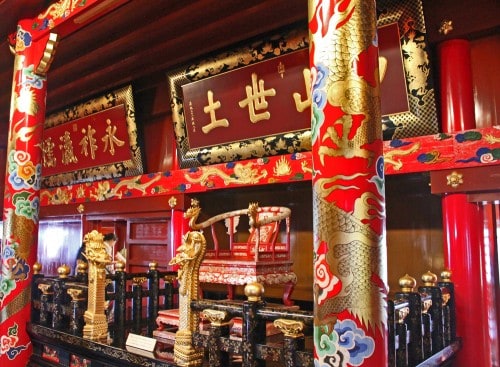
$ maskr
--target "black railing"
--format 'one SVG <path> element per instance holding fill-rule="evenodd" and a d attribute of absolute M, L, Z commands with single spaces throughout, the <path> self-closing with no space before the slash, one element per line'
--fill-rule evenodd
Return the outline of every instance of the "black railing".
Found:
<path fill-rule="evenodd" d="M 231 357 L 237 355 L 241 357 L 241 366 L 265 366 L 265 361 L 276 362 L 281 366 L 314 366 L 312 347 L 312 334 L 313 316 L 311 312 L 296 310 L 289 310 L 280 306 L 272 306 L 261 300 L 248 298 L 250 299 L 241 302 L 201 300 L 191 302 L 192 310 L 199 311 L 207 319 L 216 314 L 217 321 L 211 321 L 210 326 L 206 331 L 200 330 L 194 334 L 194 345 L 208 351 L 209 366 L 226 366 Z M 234 328 L 234 320 L 241 322 L 241 327 Z M 306 338 L 309 342 L 307 346 Z"/>
<path fill-rule="evenodd" d="M 193 343 L 195 347 L 204 349 L 210 366 L 225 366 L 237 358 L 241 366 L 265 366 L 267 362 L 289 367 L 314 365 L 313 348 L 313 312 L 300 310 L 296 307 L 270 304 L 261 299 L 261 294 L 249 292 L 247 300 L 235 301 L 198 300 L 191 303 L 192 310 L 199 313 L 204 321 L 193 335 Z M 416 289 L 416 280 L 408 276 L 400 279 L 401 290 L 388 303 L 388 367 L 438 366 L 453 358 L 460 346 L 456 336 L 454 287 L 444 271 L 444 280 L 438 283 L 432 275 L 426 274 L 422 277 L 423 285 Z M 106 295 L 109 329 L 112 347 L 124 348 L 126 335 L 131 332 L 151 337 L 159 336 L 156 323 L 161 319 L 162 311 L 177 307 L 178 292 L 175 272 L 161 272 L 151 265 L 149 272 L 128 274 L 119 267 L 114 274 L 109 274 Z M 32 324 L 67 333 L 77 338 L 82 337 L 83 315 L 87 307 L 87 290 L 86 275 L 82 272 L 72 278 L 62 272 L 60 277 L 45 277 L 37 273 L 33 281 Z M 172 334 L 167 342 L 174 343 L 176 327 L 166 330 Z"/>
<path fill-rule="evenodd" d="M 117 267 L 116 273 L 107 275 L 107 283 L 105 297 L 107 303 L 108 329 L 113 346 L 124 348 L 126 335 L 131 332 L 151 337 L 156 327 L 155 318 L 160 310 L 177 307 L 177 290 L 176 272 L 161 272 L 156 269 L 156 264 L 152 263 L 148 272 L 140 273 L 126 273 L 122 267 Z M 32 304 L 32 322 L 78 336 L 83 336 L 84 313 L 87 308 L 88 287 L 86 274 L 80 271 L 77 276 L 68 276 L 66 272 L 62 271 L 60 277 L 46 277 L 40 274 L 36 274 L 33 279 Z"/>
<path fill-rule="evenodd" d="M 425 284 L 415 291 L 416 280 L 408 275 L 400 279 L 401 292 L 396 292 L 394 299 L 388 301 L 388 357 L 389 367 L 413 367 L 425 362 L 446 349 L 452 351 L 458 347 L 452 343 L 458 343 L 455 332 L 455 300 L 453 283 L 449 281 L 448 272 L 441 273 L 444 278 L 442 282 L 437 282 L 434 274 L 428 272 L 421 277 Z"/>

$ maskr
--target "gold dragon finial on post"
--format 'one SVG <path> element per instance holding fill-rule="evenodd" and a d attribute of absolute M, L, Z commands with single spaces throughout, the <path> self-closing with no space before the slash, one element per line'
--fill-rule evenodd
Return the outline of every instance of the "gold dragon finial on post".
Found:
<path fill-rule="evenodd" d="M 103 235 L 94 229 L 93 231 L 85 235 L 84 240 L 86 247 L 84 254 L 88 261 L 88 304 L 87 309 L 84 314 L 84 318 L 85 324 L 83 330 L 83 337 L 90 340 L 103 341 L 107 340 L 108 328 L 107 318 L 105 312 L 105 298 L 106 276 L 106 265 L 110 263 L 111 259 L 106 250 L 103 240 Z"/>
<path fill-rule="evenodd" d="M 261 225 L 258 221 L 258 213 L 259 207 L 258 203 L 254 202 L 253 203 L 249 203 L 248 211 L 249 223 L 250 227 L 255 228 L 257 228 Z"/>
<path fill-rule="evenodd" d="M 203 350 L 195 349 L 192 342 L 192 336 L 199 323 L 199 316 L 196 312 L 192 312 L 190 305 L 191 301 L 198 299 L 199 276 L 199 269 L 205 254 L 206 248 L 206 240 L 202 232 L 194 231 L 189 231 L 184 235 L 182 244 L 177 250 L 177 255 L 168 263 L 171 265 L 178 265 L 179 297 L 179 327 L 175 337 L 174 352 L 174 358 L 176 363 L 180 366 L 200 366 L 203 361 Z"/>
<path fill-rule="evenodd" d="M 200 214 L 201 210 L 200 206 L 199 205 L 199 201 L 196 199 L 191 199 L 191 205 L 189 209 L 184 214 L 185 218 L 189 218 L 189 227 L 192 229 L 198 230 L 202 228 L 202 226 L 201 225 L 196 223 Z"/>

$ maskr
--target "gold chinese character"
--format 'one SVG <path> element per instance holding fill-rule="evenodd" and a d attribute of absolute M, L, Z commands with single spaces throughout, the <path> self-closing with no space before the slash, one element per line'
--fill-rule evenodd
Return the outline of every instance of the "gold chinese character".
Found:
<path fill-rule="evenodd" d="M 311 106 L 311 73 L 309 69 L 305 68 L 303 71 L 303 75 L 306 89 L 307 99 L 303 101 L 302 102 L 300 93 L 293 93 L 293 97 L 295 102 L 296 108 L 298 112 L 302 112 L 307 108 Z"/>
<path fill-rule="evenodd" d="M 79 144 L 82 148 L 81 149 L 81 153 L 85 155 L 87 158 L 88 154 L 88 150 L 90 147 L 90 152 L 92 160 L 93 159 L 95 159 L 95 153 L 98 147 L 95 143 L 96 143 L 96 139 L 94 137 L 96 130 L 90 126 L 89 124 L 87 129 L 83 128 L 81 131 L 84 136 L 79 143 Z"/>
<path fill-rule="evenodd" d="M 64 144 L 59 145 L 59 149 L 63 151 L 62 156 L 62 162 L 65 166 L 71 163 L 77 163 L 78 161 L 77 157 L 74 155 L 73 148 L 73 143 L 71 139 L 70 133 L 69 131 L 65 131 L 63 136 L 58 137 L 63 143 Z"/>
<path fill-rule="evenodd" d="M 206 134 L 210 132 L 213 129 L 219 127 L 228 127 L 230 122 L 226 119 L 221 119 L 217 120 L 215 114 L 215 110 L 220 109 L 221 105 L 220 101 L 213 102 L 213 92 L 209 90 L 207 93 L 208 101 L 208 105 L 203 107 L 205 108 L 202 110 L 210 115 L 210 123 L 202 127 L 202 131 Z"/>
<path fill-rule="evenodd" d="M 283 80 L 285 71 L 285 66 L 281 61 L 278 65 L 278 73 L 281 77 Z"/>
<path fill-rule="evenodd" d="M 101 140 L 105 143 L 103 152 L 106 152 L 108 149 L 108 143 L 109 145 L 109 151 L 111 155 L 115 155 L 115 149 L 114 145 L 116 144 L 119 147 L 123 146 L 124 142 L 120 140 L 115 136 L 117 128 L 115 125 L 111 126 L 111 120 L 107 118 L 106 122 L 107 126 L 105 131 L 107 132 Z"/>
<path fill-rule="evenodd" d="M 55 167 L 56 165 L 56 159 L 54 155 L 54 151 L 55 143 L 53 142 L 51 137 L 46 138 L 48 139 L 43 140 L 42 145 L 42 158 L 43 166 L 46 167 Z"/>
<path fill-rule="evenodd" d="M 257 114 L 256 111 L 263 110 L 267 109 L 268 105 L 267 100 L 266 102 L 265 97 L 271 96 L 275 96 L 276 92 L 274 88 L 271 88 L 267 90 L 264 89 L 264 79 L 259 80 L 257 85 L 257 75 L 254 73 L 252 73 L 252 86 L 248 85 L 245 87 L 246 93 L 247 98 L 239 102 L 239 106 L 242 108 L 248 106 L 249 110 L 250 119 L 253 124 L 261 120 L 267 120 L 270 118 L 270 114 L 268 111 Z"/>

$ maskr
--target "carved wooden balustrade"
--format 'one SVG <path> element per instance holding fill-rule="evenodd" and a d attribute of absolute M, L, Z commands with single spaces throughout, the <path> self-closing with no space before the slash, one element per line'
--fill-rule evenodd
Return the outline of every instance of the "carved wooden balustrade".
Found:
<path fill-rule="evenodd" d="M 263 298 L 263 288 L 258 282 L 245 286 L 246 301 L 223 300 L 200 300 L 191 302 L 191 310 L 200 313 L 205 321 L 193 335 L 193 347 L 204 350 L 208 360 L 203 363 L 213 366 L 284 366 L 289 367 L 314 365 L 313 350 L 313 312 L 300 310 L 295 306 L 286 306 L 267 303 Z M 450 272 L 444 270 L 441 274 L 442 281 L 438 282 L 436 276 L 429 272 L 422 276 L 423 284 L 416 289 L 416 279 L 406 275 L 400 279 L 401 292 L 396 292 L 393 299 L 388 301 L 388 335 L 389 367 L 439 366 L 448 365 L 460 348 L 460 340 L 456 337 L 454 285 L 450 280 Z M 122 358 L 132 358 L 124 348 L 127 331 L 152 337 L 159 310 L 170 309 L 176 306 L 177 289 L 175 279 L 176 273 L 158 271 L 153 263 L 147 273 L 130 274 L 123 271 L 123 267 L 118 266 L 114 274 L 108 274 L 108 288 L 106 294 L 110 324 L 110 347 L 122 348 L 108 351 L 106 344 L 88 344 L 103 354 L 116 355 L 116 363 Z M 58 277 L 46 277 L 38 273 L 34 275 L 32 321 L 28 329 L 33 337 L 34 353 L 30 366 L 39 366 L 36 362 L 44 352 L 45 345 L 62 346 L 61 354 L 69 348 L 62 342 L 82 340 L 83 314 L 86 308 L 87 288 L 85 269 L 80 269 L 76 276 L 68 276 L 69 269 L 61 267 Z M 171 360 L 161 358 L 156 354 L 151 359 L 159 366 L 176 366 Z M 86 344 L 80 343 L 78 349 L 79 354 L 87 358 L 96 358 L 95 350 L 89 348 L 87 357 L 85 353 Z M 50 365 L 45 357 L 43 365 Z"/>
<path fill-rule="evenodd" d="M 264 365 L 264 361 L 276 362 L 281 366 L 313 366 L 312 343 L 312 333 L 313 313 L 281 307 L 277 309 L 267 305 L 261 298 L 261 294 L 254 283 L 244 288 L 248 299 L 242 303 L 203 300 L 192 302 L 191 307 L 202 314 L 204 318 L 210 321 L 210 327 L 201 329 L 194 335 L 194 345 L 208 351 L 210 366 L 226 366 L 235 354 L 241 358 L 242 366 Z M 388 313 L 389 329 L 388 345 L 389 355 L 389 367 L 439 366 L 449 363 L 460 348 L 460 343 L 455 334 L 455 320 L 454 287 L 450 280 L 450 271 L 443 271 L 441 275 L 443 279 L 440 283 L 434 274 L 428 272 L 422 276 L 423 285 L 415 292 L 416 283 L 415 279 L 407 275 L 400 279 L 401 291 L 396 293 L 394 299 L 389 301 Z M 267 331 L 270 322 L 282 332 L 278 335 L 271 336 Z M 242 318 L 240 334 L 236 333 L 233 323 L 234 318 Z"/>
<path fill-rule="evenodd" d="M 433 366 L 442 364 L 453 357 L 460 348 L 460 341 L 456 338 L 454 285 L 450 280 L 451 273 L 445 270 L 441 273 L 442 281 L 437 283 L 437 277 L 429 271 L 422 276 L 423 285 L 415 292 L 416 280 L 407 274 L 399 280 L 401 291 L 396 293 L 394 299 L 388 301 L 388 357 L 389 367 Z"/>
<path fill-rule="evenodd" d="M 200 300 L 191 302 L 191 308 L 200 312 L 203 318 L 209 320 L 210 324 L 209 329 L 201 330 L 194 334 L 193 341 L 196 347 L 203 348 L 208 352 L 209 365 L 216 367 L 228 366 L 233 358 L 237 355 L 241 361 L 241 366 L 264 366 L 266 361 L 275 365 L 290 367 L 307 366 L 313 366 L 314 362 L 312 350 L 312 335 L 313 313 L 287 307 L 278 307 L 266 304 L 262 299 L 263 291 L 263 286 L 258 283 L 250 283 L 245 288 L 245 294 L 248 299 L 240 303 L 231 300 L 221 301 Z M 241 322 L 240 326 L 235 329 L 234 320 Z"/>
<path fill-rule="evenodd" d="M 110 337 L 113 346 L 124 347 L 126 334 L 130 332 L 152 336 L 153 331 L 156 327 L 155 316 L 149 317 L 149 315 L 157 315 L 160 309 L 170 309 L 176 307 L 176 292 L 177 294 L 176 272 L 161 272 L 157 270 L 157 264 L 152 261 L 148 272 L 142 273 L 125 273 L 123 264 L 117 263 L 115 274 L 107 274 L 106 298 Z M 87 306 L 88 289 L 86 269 L 84 265 L 79 267 L 76 276 L 69 276 L 70 270 L 68 266 L 63 266 L 58 269 L 59 277 L 46 277 L 39 273 L 40 268 L 35 269 L 38 273 L 34 275 L 32 291 L 32 322 L 38 324 L 69 333 L 76 336 L 82 336 L 84 321 L 83 316 Z"/>

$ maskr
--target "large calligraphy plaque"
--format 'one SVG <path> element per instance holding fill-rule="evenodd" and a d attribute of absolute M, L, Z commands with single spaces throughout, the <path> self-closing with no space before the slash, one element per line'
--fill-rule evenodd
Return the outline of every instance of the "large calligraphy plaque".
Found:
<path fill-rule="evenodd" d="M 306 30 L 294 30 L 239 49 L 233 50 L 185 67 L 168 74 L 169 80 L 174 127 L 181 167 L 188 167 L 234 161 L 252 158 L 311 150 L 310 127 L 311 116 L 310 75 L 308 65 L 308 35 Z"/>
<path fill-rule="evenodd" d="M 321 83 L 319 76 L 311 76 L 308 57 L 308 33 L 299 29 L 245 47 L 232 50 L 187 66 L 168 74 L 171 95 L 172 117 L 181 167 L 190 167 L 311 150 L 310 126 L 314 118 L 311 113 L 311 102 L 315 97 L 309 95 L 312 81 Z M 433 134 L 439 132 L 430 64 L 420 1 L 399 3 L 393 0 L 380 0 L 383 11 L 378 23 L 380 86 L 383 138 L 387 140 Z"/>
<path fill-rule="evenodd" d="M 304 77 L 299 77 L 305 70 L 309 80 L 308 67 L 308 50 L 303 50 L 283 55 L 267 61 L 219 75 L 217 78 L 207 78 L 182 86 L 187 124 L 187 133 L 191 148 L 203 148 L 220 144 L 226 144 L 247 139 L 256 139 L 271 135 L 302 130 L 310 128 L 310 107 Z"/>
<path fill-rule="evenodd" d="M 62 111 L 49 115 L 45 121 L 42 146 L 42 182 L 44 187 L 50 187 L 140 174 L 144 173 L 137 132 L 132 92 L 131 87 L 126 87 L 89 101 L 68 108 Z"/>

